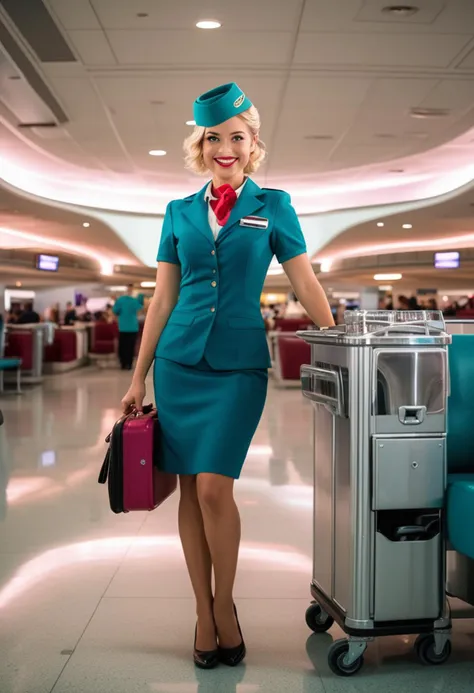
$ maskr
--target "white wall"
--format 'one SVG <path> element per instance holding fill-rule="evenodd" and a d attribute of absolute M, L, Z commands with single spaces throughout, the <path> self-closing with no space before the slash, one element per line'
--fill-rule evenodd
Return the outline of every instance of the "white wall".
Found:
<path fill-rule="evenodd" d="M 64 310 L 68 301 L 74 302 L 75 293 L 78 292 L 90 297 L 94 296 L 98 292 L 103 296 L 105 291 L 102 285 L 94 284 L 89 284 L 78 286 L 73 285 L 64 287 L 50 288 L 36 291 L 36 295 L 34 301 L 36 311 L 41 314 L 56 303 L 60 303 L 60 309 Z"/>

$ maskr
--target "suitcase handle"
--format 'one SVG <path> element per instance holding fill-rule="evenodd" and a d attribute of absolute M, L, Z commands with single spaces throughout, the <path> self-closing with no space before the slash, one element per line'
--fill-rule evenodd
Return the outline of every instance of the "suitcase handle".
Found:
<path fill-rule="evenodd" d="M 131 417 L 135 418 L 139 415 L 139 411 L 135 408 L 127 414 L 124 414 L 115 422 L 114 427 L 123 421 L 127 418 Z M 152 404 L 147 405 L 143 406 L 142 411 L 143 415 L 148 415 L 154 411 L 154 405 Z M 111 442 L 112 430 L 105 439 L 105 441 L 107 444 Z"/>

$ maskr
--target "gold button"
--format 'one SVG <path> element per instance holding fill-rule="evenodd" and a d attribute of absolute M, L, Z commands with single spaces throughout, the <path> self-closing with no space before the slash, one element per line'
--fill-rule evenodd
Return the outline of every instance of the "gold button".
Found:
<path fill-rule="evenodd" d="M 211 286 L 214 287 L 218 286 L 217 285 L 216 281 L 212 281 L 214 282 L 211 282 Z"/>
<path fill-rule="evenodd" d="M 211 253 L 211 255 L 215 255 L 215 250 L 212 250 Z"/>
<path fill-rule="evenodd" d="M 210 311 L 211 309 L 211 312 L 215 312 L 215 307 L 211 307 Z"/>

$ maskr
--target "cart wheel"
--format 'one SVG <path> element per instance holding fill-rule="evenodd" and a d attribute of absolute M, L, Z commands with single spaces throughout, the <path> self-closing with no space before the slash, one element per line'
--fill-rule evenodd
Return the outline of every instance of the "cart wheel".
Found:
<path fill-rule="evenodd" d="M 426 665 L 440 665 L 445 663 L 450 657 L 452 649 L 451 641 L 447 639 L 443 651 L 438 655 L 435 651 L 435 639 L 433 634 L 420 634 L 415 643 L 415 650 L 421 662 Z"/>
<path fill-rule="evenodd" d="M 329 651 L 328 656 L 328 664 L 333 673 L 342 677 L 348 677 L 354 675 L 359 672 L 363 665 L 364 661 L 363 655 L 349 666 L 344 663 L 344 659 L 349 650 L 349 642 L 346 640 L 339 640 L 334 642 Z"/>
<path fill-rule="evenodd" d="M 327 614 L 325 614 L 319 604 L 313 602 L 306 612 L 306 623 L 311 630 L 315 633 L 323 633 L 330 629 L 334 623 L 334 619 Z"/>

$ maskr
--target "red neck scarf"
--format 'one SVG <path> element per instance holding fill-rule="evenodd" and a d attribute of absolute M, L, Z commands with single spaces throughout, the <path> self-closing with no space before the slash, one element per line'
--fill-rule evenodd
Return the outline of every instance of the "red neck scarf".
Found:
<path fill-rule="evenodd" d="M 227 222 L 229 220 L 230 214 L 237 200 L 237 194 L 230 184 L 225 184 L 216 189 L 212 188 L 212 195 L 217 199 L 209 201 L 216 216 L 219 225 L 224 226 Z"/>

